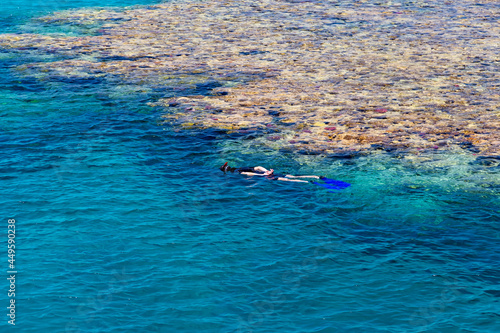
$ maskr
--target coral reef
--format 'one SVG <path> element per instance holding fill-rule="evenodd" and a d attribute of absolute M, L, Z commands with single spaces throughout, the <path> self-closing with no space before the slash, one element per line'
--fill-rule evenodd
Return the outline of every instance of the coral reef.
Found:
<path fill-rule="evenodd" d="M 92 36 L 73 36 L 26 34 L 0 34 L 0 47 L 15 52 L 37 52 L 66 57 L 58 61 L 29 64 L 18 68 L 23 75 L 52 78 L 57 77 L 98 78 L 140 85 L 151 89 L 175 91 L 177 97 L 161 99 L 150 104 L 165 108 L 165 121 L 184 128 L 215 128 L 252 134 L 263 143 L 303 153 L 323 152 L 333 154 L 363 153 L 378 149 L 400 149 L 410 152 L 445 149 L 455 146 L 473 149 L 480 156 L 497 156 L 500 149 L 499 90 L 500 83 L 498 50 L 500 31 L 498 20 L 500 6 L 493 1 L 456 0 L 452 2 L 416 0 L 390 4 L 378 1 L 346 1 L 336 5 L 326 1 L 240 0 L 210 0 L 206 1 L 180 1 L 116 11 L 105 9 L 89 9 L 60 12 L 38 19 L 46 24 L 102 24 L 97 34 Z"/>

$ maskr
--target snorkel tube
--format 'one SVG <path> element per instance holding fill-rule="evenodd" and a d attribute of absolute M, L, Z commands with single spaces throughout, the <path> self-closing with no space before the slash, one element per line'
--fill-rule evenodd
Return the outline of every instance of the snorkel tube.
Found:
<path fill-rule="evenodd" d="M 226 172 L 228 168 L 228 162 L 225 162 L 224 165 L 219 168 L 222 172 Z"/>

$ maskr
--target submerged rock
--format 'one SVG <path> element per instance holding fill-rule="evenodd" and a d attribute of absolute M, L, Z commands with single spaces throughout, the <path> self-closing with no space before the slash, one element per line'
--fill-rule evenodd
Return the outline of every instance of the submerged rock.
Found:
<path fill-rule="evenodd" d="M 481 165 L 490 167 L 493 166 L 499 166 L 500 164 L 500 156 L 479 156 L 478 158 L 477 156 L 475 163 Z"/>

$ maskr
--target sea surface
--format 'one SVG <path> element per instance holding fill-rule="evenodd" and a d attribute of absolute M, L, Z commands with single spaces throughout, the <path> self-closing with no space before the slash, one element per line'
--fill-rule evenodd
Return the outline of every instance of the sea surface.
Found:
<path fill-rule="evenodd" d="M 261 332 L 500 332 L 500 168 L 496 159 L 479 159 L 470 151 L 439 152 L 416 160 L 388 152 L 350 159 L 338 159 L 282 153 L 247 142 L 237 135 L 215 130 L 178 130 L 162 123 L 162 110 L 147 106 L 148 102 L 179 92 L 145 92 L 124 84 L 77 80 L 40 80 L 21 76 L 15 67 L 35 61 L 51 61 L 32 50 L 15 54 L 0 49 L 0 206 L 3 283 L 0 292 L 1 331 L 36 332 Z M 88 33 L 77 26 L 60 32 L 32 19 L 56 11 L 82 7 L 147 5 L 155 2 L 128 0 L 75 1 L 3 0 L 0 15 L 0 33 L 40 32 L 74 34 Z M 351 183 L 352 187 L 333 193 L 315 184 L 284 183 L 223 173 L 217 169 L 226 161 L 235 166 L 263 165 L 281 172 L 322 175 Z M 15 327 L 8 323 L 9 292 L 7 238 L 8 219 L 15 219 Z"/>

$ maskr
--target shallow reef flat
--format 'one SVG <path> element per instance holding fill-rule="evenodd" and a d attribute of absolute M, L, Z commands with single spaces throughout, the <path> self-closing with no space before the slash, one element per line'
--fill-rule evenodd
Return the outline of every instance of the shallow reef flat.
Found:
<path fill-rule="evenodd" d="M 261 144 L 291 152 L 338 154 L 365 154 L 377 149 L 403 151 L 415 154 L 426 151 L 468 149 L 480 156 L 496 157 L 500 149 L 500 58 L 498 53 L 500 37 L 500 6 L 496 1 L 478 0 L 431 1 L 425 0 L 390 2 L 368 0 L 333 2 L 329 1 L 235 0 L 210 0 L 206 1 L 176 1 L 153 6 L 128 8 L 120 11 L 109 9 L 88 9 L 59 12 L 37 19 L 45 25 L 100 25 L 94 35 L 73 36 L 49 34 L 0 34 L 0 47 L 9 52 L 34 52 L 60 57 L 57 61 L 32 63 L 18 68 L 21 74 L 42 79 L 73 78 L 85 80 L 99 79 L 139 86 L 157 91 L 170 91 L 170 96 L 150 103 L 165 110 L 164 121 L 186 130 L 215 128 L 243 134 Z"/>

